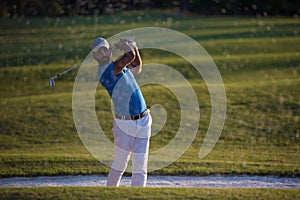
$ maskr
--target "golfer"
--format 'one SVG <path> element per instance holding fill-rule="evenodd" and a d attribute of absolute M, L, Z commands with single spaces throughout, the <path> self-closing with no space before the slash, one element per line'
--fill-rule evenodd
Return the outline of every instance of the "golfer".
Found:
<path fill-rule="evenodd" d="M 149 141 L 151 134 L 151 129 L 152 119 L 140 89 L 134 77 L 140 73 L 142 68 L 142 61 L 137 47 L 135 42 L 122 39 L 113 46 L 117 49 L 125 52 L 118 60 L 113 61 L 112 54 L 109 44 L 104 38 L 96 38 L 91 45 L 94 59 L 98 61 L 98 80 L 107 91 L 109 94 L 113 102 L 115 116 L 112 130 L 114 137 L 114 159 L 108 175 L 107 186 L 119 186 L 120 181 L 123 174 L 127 167 L 131 153 L 132 155 L 132 186 L 146 186 L 147 176 L 148 151 L 149 147 Z"/>

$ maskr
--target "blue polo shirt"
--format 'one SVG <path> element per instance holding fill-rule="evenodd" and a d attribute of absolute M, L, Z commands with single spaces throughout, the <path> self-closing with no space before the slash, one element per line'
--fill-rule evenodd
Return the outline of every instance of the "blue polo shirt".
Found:
<path fill-rule="evenodd" d="M 114 75 L 114 62 L 112 62 L 105 66 L 98 66 L 98 80 L 108 92 L 114 104 L 115 114 L 126 116 L 132 116 L 140 114 L 147 109 L 145 101 L 140 89 L 133 75 L 127 67 L 124 68 L 123 71 L 116 75 Z"/>

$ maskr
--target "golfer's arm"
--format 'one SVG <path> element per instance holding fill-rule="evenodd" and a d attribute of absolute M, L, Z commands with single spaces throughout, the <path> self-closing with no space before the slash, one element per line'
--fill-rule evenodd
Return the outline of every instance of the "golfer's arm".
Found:
<path fill-rule="evenodd" d="M 136 55 L 134 50 L 132 49 L 134 48 L 131 48 L 127 51 L 126 52 L 122 57 L 115 62 L 114 67 L 114 74 L 116 75 L 120 73 L 124 68 L 132 63 L 135 59 Z"/>
<path fill-rule="evenodd" d="M 134 60 L 128 67 L 134 75 L 139 75 L 137 74 L 141 73 L 142 69 L 142 61 L 141 57 L 137 48 L 134 50 L 136 55 Z"/>

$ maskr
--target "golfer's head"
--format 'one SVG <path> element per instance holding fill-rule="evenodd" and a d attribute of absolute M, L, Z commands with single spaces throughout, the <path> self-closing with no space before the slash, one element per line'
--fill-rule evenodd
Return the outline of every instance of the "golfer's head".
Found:
<path fill-rule="evenodd" d="M 111 51 L 109 47 L 109 43 L 103 38 L 97 38 L 92 42 L 91 47 L 93 53 L 93 57 L 97 60 L 99 64 L 104 64 L 102 65 L 109 63 L 112 59 L 112 55 Z"/>

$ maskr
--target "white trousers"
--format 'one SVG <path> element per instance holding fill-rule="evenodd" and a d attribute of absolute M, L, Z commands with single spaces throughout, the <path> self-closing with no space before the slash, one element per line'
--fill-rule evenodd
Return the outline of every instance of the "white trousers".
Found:
<path fill-rule="evenodd" d="M 114 123 L 112 130 L 114 137 L 114 158 L 108 177 L 107 182 L 107 186 L 119 186 L 121 178 L 127 167 L 128 163 L 130 159 L 130 155 L 132 154 L 132 186 L 146 186 L 147 176 L 148 153 L 150 136 L 151 136 L 151 129 L 152 119 L 150 113 L 149 113 L 142 118 L 137 120 L 122 120 L 115 118 Z"/>

